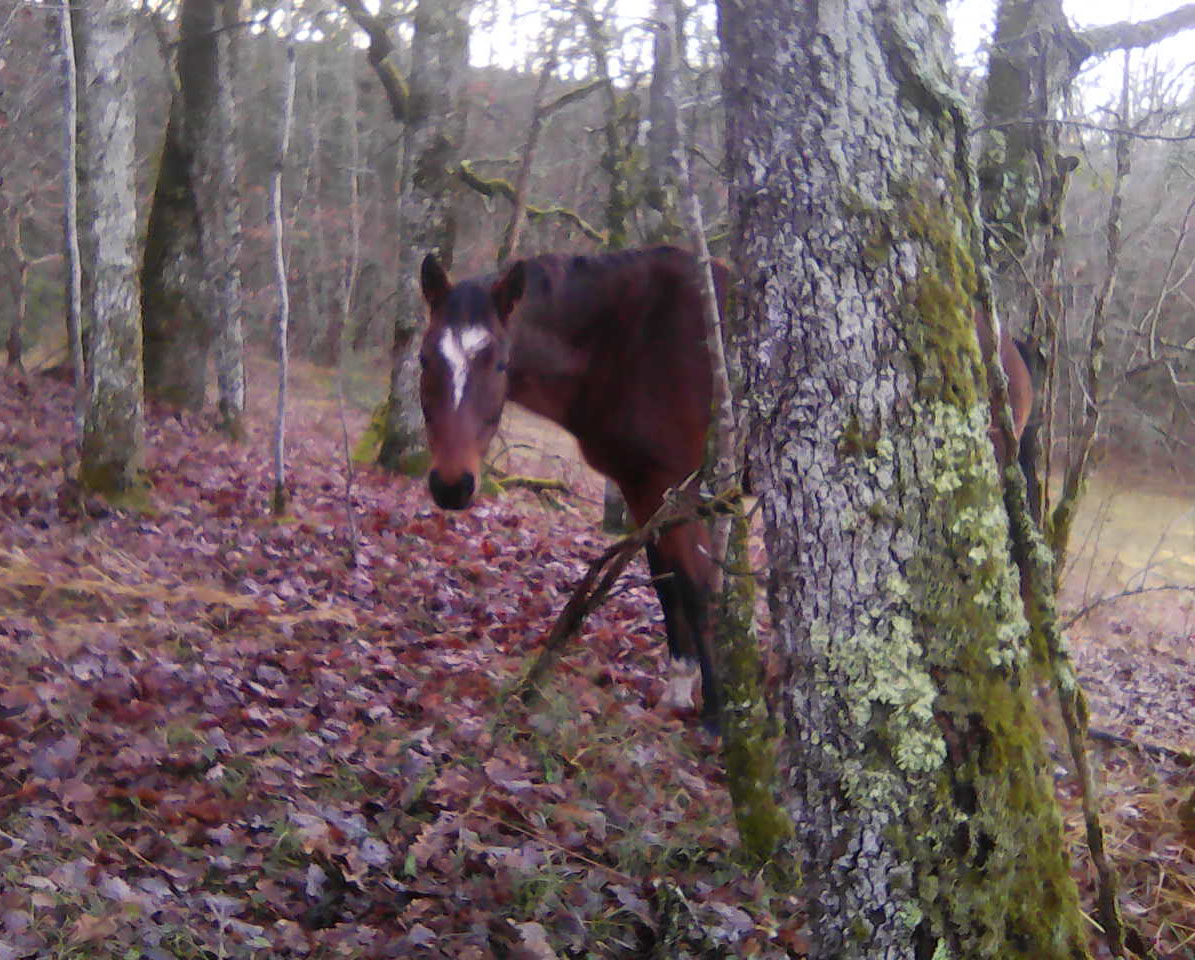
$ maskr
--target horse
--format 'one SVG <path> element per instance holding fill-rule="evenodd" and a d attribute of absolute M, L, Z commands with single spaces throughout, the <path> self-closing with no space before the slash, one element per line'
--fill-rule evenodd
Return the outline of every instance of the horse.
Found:
<path fill-rule="evenodd" d="M 505 403 L 510 400 L 554 422 L 574 436 L 587 463 L 619 486 L 634 521 L 641 526 L 655 513 L 670 488 L 693 500 L 697 496 L 684 481 L 702 468 L 711 416 L 712 376 L 702 303 L 700 265 L 692 253 L 666 246 L 588 256 L 544 255 L 517 261 L 501 272 L 453 283 L 432 253 L 423 260 L 419 279 L 430 316 L 420 348 L 420 395 L 431 458 L 427 482 L 433 501 L 444 510 L 467 509 L 477 487 L 483 457 L 497 429 Z M 697 660 L 701 671 L 704 721 L 716 727 L 721 698 L 713 666 L 708 607 L 714 569 L 707 524 L 694 520 L 663 530 L 645 552 L 661 607 L 671 656 Z M 1001 337 L 1001 356 L 1009 375 L 1018 434 L 1024 426 L 1022 386 L 1029 378 L 1017 351 Z M 724 313 L 729 271 L 723 263 L 711 261 L 719 312 Z M 990 342 L 991 324 L 976 322 Z"/>

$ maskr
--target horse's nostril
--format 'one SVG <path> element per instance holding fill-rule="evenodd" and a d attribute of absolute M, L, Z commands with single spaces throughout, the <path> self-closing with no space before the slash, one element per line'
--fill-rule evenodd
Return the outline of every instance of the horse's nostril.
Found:
<path fill-rule="evenodd" d="M 468 472 L 463 473 L 457 481 L 448 484 L 437 470 L 433 470 L 429 473 L 428 480 L 429 489 L 435 503 L 443 509 L 458 510 L 467 507 L 472 497 L 475 487 L 475 480 L 473 474 Z"/>

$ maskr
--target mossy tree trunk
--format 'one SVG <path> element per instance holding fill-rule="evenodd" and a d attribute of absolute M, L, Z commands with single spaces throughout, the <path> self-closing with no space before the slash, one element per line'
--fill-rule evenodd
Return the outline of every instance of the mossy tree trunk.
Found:
<path fill-rule="evenodd" d="M 232 87 L 233 42 L 240 9 L 235 0 L 186 0 L 181 4 L 177 64 L 178 85 L 173 96 L 149 221 L 141 279 L 144 326 L 145 383 L 149 395 L 190 410 L 203 407 L 211 346 L 217 344 L 221 412 L 226 429 L 238 436 L 244 409 L 243 343 L 238 256 L 241 242 L 240 207 L 235 149 L 235 102 Z"/>
<path fill-rule="evenodd" d="M 447 269 L 451 267 L 455 244 L 459 182 L 455 174 L 460 162 L 466 123 L 465 104 L 461 94 L 467 62 L 469 15 L 473 0 L 421 0 L 416 7 L 410 82 L 411 97 L 404 137 L 403 183 L 400 213 L 402 247 L 392 350 L 389 394 L 380 418 L 381 433 L 378 463 L 388 470 L 414 472 L 421 464 L 424 441 L 422 419 L 418 401 L 418 334 L 422 326 L 424 309 L 417 282 L 417 264 L 427 252 L 435 252 Z"/>
<path fill-rule="evenodd" d="M 814 5 L 720 0 L 736 258 L 746 309 L 744 352 L 750 464 L 763 509 L 772 612 L 783 676 L 785 801 L 796 829 L 811 921 L 811 958 L 1084 958 L 1084 931 L 1030 689 L 1025 631 L 988 426 L 986 378 L 971 319 L 978 285 L 971 244 L 974 197 L 965 117 L 948 75 L 949 49 L 940 5 L 930 0 L 886 4 L 841 0 Z"/>
<path fill-rule="evenodd" d="M 149 220 L 141 279 L 144 332 L 145 385 L 149 396 L 180 407 L 199 410 L 204 403 L 210 343 L 214 334 L 210 313 L 203 301 L 203 278 L 198 203 L 191 181 L 183 132 L 181 94 L 173 96 Z"/>
<path fill-rule="evenodd" d="M 722 752 L 742 848 L 748 858 L 760 864 L 773 856 L 792 832 L 787 818 L 776 802 L 774 731 L 763 690 L 763 668 L 755 627 L 755 582 L 747 571 L 749 523 L 740 509 L 734 516 L 718 516 L 713 521 L 712 549 L 716 565 L 711 585 L 715 606 L 709 622 L 717 674 L 724 693 L 721 712 Z M 701 266 L 702 303 L 713 378 L 710 431 L 705 477 L 718 493 L 736 487 L 741 477 L 741 450 L 726 344 L 727 325 L 721 312 L 700 202 L 692 181 L 676 103 L 675 53 L 683 44 L 683 24 L 676 0 L 656 0 L 652 113 L 650 185 L 661 192 L 654 205 L 674 240 L 679 230 L 678 217 Z"/>
<path fill-rule="evenodd" d="M 134 133 L 135 103 L 127 66 L 132 55 L 134 10 L 119 0 L 94 0 L 72 16 L 78 87 L 79 154 L 78 187 L 80 258 L 88 278 L 81 303 L 83 324 L 89 331 L 86 392 L 79 479 L 84 487 L 112 498 L 132 494 L 140 481 L 144 445 L 141 328 L 135 269 L 136 234 Z"/>

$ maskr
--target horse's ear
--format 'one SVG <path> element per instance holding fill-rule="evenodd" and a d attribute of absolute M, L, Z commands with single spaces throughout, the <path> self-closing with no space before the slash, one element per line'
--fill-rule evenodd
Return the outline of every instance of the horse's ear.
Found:
<path fill-rule="evenodd" d="M 507 269 L 500 279 L 493 286 L 491 296 L 500 321 L 506 323 L 514 307 L 523 295 L 525 286 L 525 266 L 524 261 L 520 260 Z"/>
<path fill-rule="evenodd" d="M 434 254 L 428 253 L 422 262 L 420 278 L 423 297 L 429 306 L 433 309 L 440 303 L 450 290 L 451 285 L 447 275 Z"/>

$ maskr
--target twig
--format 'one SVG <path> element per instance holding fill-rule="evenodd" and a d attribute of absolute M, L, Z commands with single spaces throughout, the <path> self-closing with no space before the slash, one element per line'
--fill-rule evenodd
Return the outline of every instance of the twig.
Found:
<path fill-rule="evenodd" d="M 1195 593 L 1195 586 L 1187 585 L 1168 584 L 1149 587 L 1143 586 L 1124 590 L 1117 593 L 1100 597 L 1083 607 L 1061 626 L 1063 630 L 1068 630 L 1092 612 L 1102 606 L 1119 600 L 1150 593 L 1166 591 L 1173 591 L 1189 593 Z"/>
<path fill-rule="evenodd" d="M 474 811 L 474 815 L 493 824 L 507 828 L 545 845 L 554 848 L 567 856 L 591 867 L 602 871 L 612 878 L 627 884 L 636 883 L 635 878 L 618 870 L 568 848 L 548 836 L 483 811 Z"/>
<path fill-rule="evenodd" d="M 1138 140 L 1182 143 L 1195 140 L 1195 131 L 1180 135 L 1148 134 L 1125 128 L 1109 127 L 1084 121 L 1064 120 L 1052 118 L 1045 119 L 1020 118 L 1013 120 L 976 126 L 969 131 L 972 136 L 981 134 L 985 131 L 1036 124 L 1046 124 L 1072 127 L 1078 129 L 1104 133 L 1117 137 L 1128 137 Z"/>

